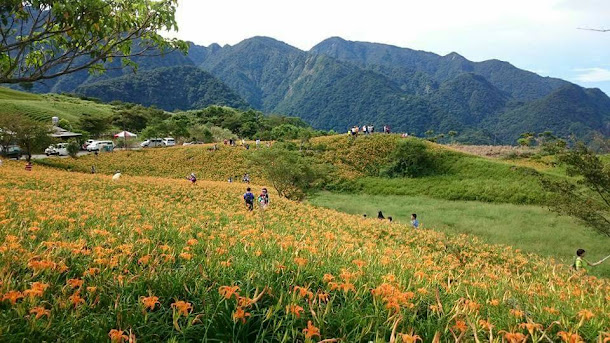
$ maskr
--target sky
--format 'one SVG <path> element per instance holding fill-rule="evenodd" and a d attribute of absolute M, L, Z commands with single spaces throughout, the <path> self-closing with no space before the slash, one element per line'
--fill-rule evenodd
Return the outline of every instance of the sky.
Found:
<path fill-rule="evenodd" d="M 610 29 L 610 0 L 416 0 L 311 0 L 307 1 L 267 0 L 228 0 L 216 1 L 194 0 L 179 0 L 177 15 L 179 31 L 172 36 L 206 46 L 212 43 L 233 45 L 253 36 L 269 36 L 304 50 L 308 50 L 326 38 L 338 36 L 348 40 L 383 43 L 445 55 L 451 52 L 456 52 L 473 61 L 496 59 L 507 61 L 520 68 L 532 71 L 544 76 L 559 77 L 586 87 L 597 87 L 610 95 L 610 32 L 597 32 L 583 29 Z"/>

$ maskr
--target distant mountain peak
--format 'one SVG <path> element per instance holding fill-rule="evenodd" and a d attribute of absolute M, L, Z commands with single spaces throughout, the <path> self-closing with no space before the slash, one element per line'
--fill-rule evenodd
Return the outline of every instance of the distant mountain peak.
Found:
<path fill-rule="evenodd" d="M 443 57 L 452 60 L 468 60 L 463 56 L 461 55 L 456 52 L 452 52 L 448 54 Z"/>
<path fill-rule="evenodd" d="M 294 50 L 299 50 L 297 48 L 277 39 L 265 36 L 256 36 L 246 39 L 239 43 L 235 45 L 235 47 L 239 46 L 258 45 L 269 47 L 285 49 Z"/>

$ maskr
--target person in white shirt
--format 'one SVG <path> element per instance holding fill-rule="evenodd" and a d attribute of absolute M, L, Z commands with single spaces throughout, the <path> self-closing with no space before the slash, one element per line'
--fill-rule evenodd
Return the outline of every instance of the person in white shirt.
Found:
<path fill-rule="evenodd" d="M 121 173 L 118 169 L 113 176 L 112 179 L 113 181 L 117 181 L 119 180 L 121 176 Z"/>

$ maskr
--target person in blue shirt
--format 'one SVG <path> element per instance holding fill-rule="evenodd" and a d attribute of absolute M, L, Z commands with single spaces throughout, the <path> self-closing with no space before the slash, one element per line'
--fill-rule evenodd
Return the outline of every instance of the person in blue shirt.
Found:
<path fill-rule="evenodd" d="M 253 193 L 252 194 L 251 189 L 252 188 L 248 187 L 246 192 L 243 197 L 247 208 L 248 208 L 249 212 L 253 210 L 253 205 L 255 197 Z"/>
<path fill-rule="evenodd" d="M 411 223 L 414 229 L 417 229 L 419 226 L 419 221 L 417 219 L 417 214 L 413 213 L 411 216 Z"/>

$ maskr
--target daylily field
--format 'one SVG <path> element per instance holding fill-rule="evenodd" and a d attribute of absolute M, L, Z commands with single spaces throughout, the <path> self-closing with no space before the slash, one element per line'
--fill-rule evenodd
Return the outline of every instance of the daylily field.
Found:
<path fill-rule="evenodd" d="M 430 230 L 415 231 L 407 226 L 349 215 L 277 198 L 273 192 L 269 209 L 247 212 L 241 200 L 245 185 L 214 181 L 199 181 L 193 186 L 187 180 L 125 175 L 116 183 L 107 175 L 60 171 L 36 165 L 31 173 L 24 170 L 22 163 L 5 163 L 0 171 L 0 342 L 188 341 L 209 342 L 456 342 L 610 342 L 610 281 L 573 273 L 569 267 L 506 247 L 483 244 L 470 236 L 449 236 Z"/>

